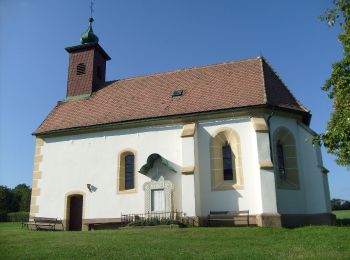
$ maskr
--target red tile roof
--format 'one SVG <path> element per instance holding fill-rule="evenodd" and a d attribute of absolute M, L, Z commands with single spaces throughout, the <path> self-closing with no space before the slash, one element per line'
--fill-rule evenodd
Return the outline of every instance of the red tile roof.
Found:
<path fill-rule="evenodd" d="M 263 58 L 256 58 L 239 61 L 186 69 L 108 82 L 105 86 L 96 91 L 89 97 L 84 99 L 59 102 L 47 117 L 34 134 L 41 134 L 59 130 L 63 130 L 136 120 L 204 112 L 262 105 L 270 105 L 289 109 L 307 114 L 309 111 L 299 103 Z M 183 96 L 172 97 L 173 90 L 183 90 Z"/>

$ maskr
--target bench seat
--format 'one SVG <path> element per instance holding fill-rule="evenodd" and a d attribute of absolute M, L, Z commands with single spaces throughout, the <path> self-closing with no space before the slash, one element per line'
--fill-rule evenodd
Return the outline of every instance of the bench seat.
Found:
<path fill-rule="evenodd" d="M 57 218 L 36 217 L 34 217 L 34 224 L 36 228 L 36 230 L 56 230 L 56 225 L 61 225 L 63 230 L 63 224 L 62 220 L 58 220 Z"/>
<path fill-rule="evenodd" d="M 210 211 L 210 213 L 208 216 L 207 220 L 208 226 L 213 226 L 213 224 L 223 223 L 230 224 L 235 225 L 233 226 L 244 225 L 249 226 L 249 210 L 244 210 L 246 211 Z"/>

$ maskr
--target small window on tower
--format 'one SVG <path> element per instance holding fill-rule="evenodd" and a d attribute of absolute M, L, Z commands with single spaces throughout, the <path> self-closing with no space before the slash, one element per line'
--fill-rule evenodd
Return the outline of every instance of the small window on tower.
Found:
<path fill-rule="evenodd" d="M 86 73 L 86 65 L 84 63 L 80 63 L 77 65 L 77 69 L 76 73 L 77 75 L 81 75 Z"/>

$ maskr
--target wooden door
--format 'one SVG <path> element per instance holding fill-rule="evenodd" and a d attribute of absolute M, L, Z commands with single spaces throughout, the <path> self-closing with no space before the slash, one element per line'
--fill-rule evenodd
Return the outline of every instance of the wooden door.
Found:
<path fill-rule="evenodd" d="M 81 231 L 82 229 L 82 220 L 83 200 L 83 196 L 81 195 L 74 195 L 69 197 L 70 202 L 69 215 L 69 230 L 74 231 Z"/>

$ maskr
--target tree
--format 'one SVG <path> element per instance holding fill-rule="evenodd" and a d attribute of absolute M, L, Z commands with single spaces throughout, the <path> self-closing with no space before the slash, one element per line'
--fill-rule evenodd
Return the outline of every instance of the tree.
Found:
<path fill-rule="evenodd" d="M 335 198 L 331 200 L 331 204 L 332 210 L 349 210 L 350 208 L 350 201 L 349 201 Z"/>
<path fill-rule="evenodd" d="M 15 211 L 24 211 L 28 212 L 30 208 L 31 191 L 30 187 L 25 184 L 18 184 L 13 190 L 12 188 L 12 193 L 17 207 Z"/>
<path fill-rule="evenodd" d="M 0 212 L 7 212 L 5 213 L 12 212 L 24 211 L 28 212 L 30 207 L 31 191 L 30 187 L 25 184 L 20 184 L 15 187 L 16 188 L 11 189 L 5 186 L 0 186 Z"/>
<path fill-rule="evenodd" d="M 10 188 L 9 188 L 5 186 L 0 186 L 0 212 L 12 212 L 15 206 L 13 202 L 13 195 Z"/>
<path fill-rule="evenodd" d="M 334 111 L 332 112 L 330 120 L 327 125 L 327 131 L 319 135 L 315 140 L 326 147 L 328 152 L 337 156 L 337 163 L 340 165 L 350 166 L 350 0 L 333 0 L 334 8 L 326 10 L 326 11 L 320 18 L 328 23 L 329 26 L 334 26 L 339 25 L 342 30 L 338 38 L 342 44 L 344 57 L 332 66 L 332 73 L 329 79 L 325 83 L 322 89 L 327 92 L 330 99 L 334 100 Z"/>

